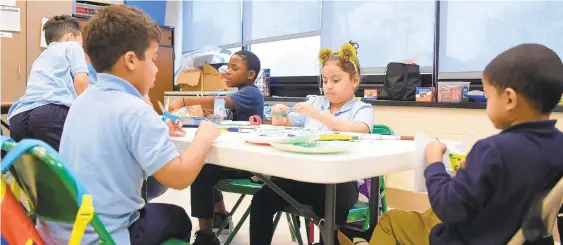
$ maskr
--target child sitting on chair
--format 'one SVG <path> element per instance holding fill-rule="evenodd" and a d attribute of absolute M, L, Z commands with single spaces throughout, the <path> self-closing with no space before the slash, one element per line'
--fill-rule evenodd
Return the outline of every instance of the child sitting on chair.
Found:
<path fill-rule="evenodd" d="M 446 146 L 439 142 L 433 142 L 426 147 L 425 155 L 428 165 L 424 173 L 430 202 L 432 209 L 422 214 L 394 209 L 382 216 L 371 237 L 370 245 L 405 244 L 452 244 L 506 244 L 522 225 L 525 216 L 530 208 L 532 201 L 555 185 L 563 175 L 563 133 L 555 127 L 556 121 L 550 119 L 550 114 L 556 106 L 563 92 L 563 63 L 555 52 L 544 46 L 536 44 L 523 44 L 503 52 L 491 61 L 484 70 L 482 82 L 487 101 L 487 114 L 493 125 L 502 131 L 498 134 L 477 142 L 468 154 L 465 165 L 452 177 L 448 174 L 441 159 L 446 150 Z M 532 244 L 553 244 L 553 239 L 549 237 Z"/>
<path fill-rule="evenodd" d="M 184 189 L 192 183 L 203 166 L 207 154 L 221 131 L 211 122 L 202 122 L 192 143 L 180 154 L 169 136 L 182 136 L 181 123 L 163 123 L 153 108 L 147 105 L 142 99 L 154 82 L 158 70 L 155 64 L 162 33 L 156 23 L 141 11 L 122 5 L 113 5 L 100 9 L 86 27 L 85 49 L 94 67 L 98 72 L 96 85 L 89 89 L 74 102 L 69 112 L 62 137 L 60 153 L 74 171 L 77 179 L 93 197 L 95 211 L 116 244 L 160 244 L 172 238 L 189 242 L 191 235 L 191 222 L 184 209 L 175 205 L 160 203 L 145 203 L 141 196 L 141 187 L 144 179 L 151 175 L 162 184 L 175 189 Z M 38 219 L 38 229 L 48 244 L 67 244 L 72 230 L 72 224 L 62 223 Z M 99 239 L 92 227 L 88 226 L 80 244 L 97 244 Z"/>
<path fill-rule="evenodd" d="M 357 44 L 353 43 L 346 43 L 336 53 L 328 49 L 321 49 L 319 59 L 323 67 L 322 71 L 323 91 L 325 95 L 312 97 L 309 101 L 296 104 L 291 113 L 286 105 L 275 105 L 272 110 L 273 124 L 279 126 L 293 126 L 321 130 L 328 130 L 363 133 L 370 134 L 374 120 L 374 112 L 372 106 L 366 103 L 356 100 L 354 95 L 360 83 L 360 68 L 356 50 Z M 287 206 L 288 202 L 266 185 L 252 198 L 250 222 L 250 245 L 264 245 L 271 244 L 273 235 L 273 216 Z M 320 217 L 324 217 L 325 199 L 325 186 L 321 184 L 306 183 L 279 178 L 272 178 L 273 182 L 288 194 L 302 204 L 312 206 L 315 213 Z M 336 214 L 335 219 L 337 224 L 346 224 L 348 212 L 358 200 L 359 190 L 359 183 L 355 181 L 336 185 Z"/>
<path fill-rule="evenodd" d="M 223 222 L 229 219 L 230 214 L 226 211 L 223 199 L 222 193 L 214 189 L 215 185 L 222 179 L 249 179 L 254 175 L 250 172 L 234 169 L 226 168 L 214 165 L 206 165 L 204 167 L 191 187 L 191 206 L 192 216 L 198 218 L 200 230 L 196 234 L 194 245 L 220 245 L 219 241 L 213 233 Z M 259 90 L 254 84 L 256 78 L 261 69 L 260 59 L 252 52 L 243 50 L 235 53 L 230 59 L 226 76 L 226 82 L 228 87 L 238 87 L 238 92 L 225 96 L 225 109 L 233 109 L 230 120 L 238 121 L 247 121 L 253 116 L 258 116 L 263 119 L 264 98 Z M 171 111 L 186 106 L 199 105 L 206 110 L 213 110 L 216 96 L 204 96 L 185 98 L 171 101 L 170 106 Z M 232 229 L 230 221 L 224 231 Z"/>
<path fill-rule="evenodd" d="M 70 107 L 73 102 L 88 86 L 88 69 L 82 45 L 82 37 L 79 22 L 76 18 L 68 15 L 50 17 L 43 27 L 46 42 L 48 46 L 34 62 L 28 79 L 25 93 L 13 104 L 8 113 L 8 118 L 10 126 L 10 135 L 14 140 L 19 141 L 26 138 L 30 138 L 42 140 L 58 151 L 64 124 Z"/>

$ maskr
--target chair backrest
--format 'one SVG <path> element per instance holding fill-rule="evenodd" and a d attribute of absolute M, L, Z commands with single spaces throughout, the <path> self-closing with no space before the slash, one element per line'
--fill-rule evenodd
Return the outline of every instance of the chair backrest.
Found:
<path fill-rule="evenodd" d="M 373 126 L 372 130 L 372 134 L 387 135 L 394 135 L 394 134 L 393 130 L 389 127 L 385 125 L 377 124 Z"/>
<path fill-rule="evenodd" d="M 546 234 L 539 234 L 543 237 L 551 234 L 553 228 L 563 201 L 563 179 L 562 177 L 543 199 L 541 207 L 541 219 L 543 226 L 540 230 L 548 233 Z M 507 245 L 520 245 L 524 244 L 527 240 L 525 236 L 527 232 L 522 228 L 517 231 L 517 232 L 512 238 Z"/>
<path fill-rule="evenodd" d="M 3 140 L 2 151 L 7 152 L 6 156 L 2 161 L 2 171 L 8 170 L 27 195 L 30 201 L 30 207 L 35 214 L 42 219 L 68 223 L 74 223 L 82 200 L 82 196 L 86 193 L 74 176 L 72 172 L 54 149 L 43 142 L 35 140 L 23 140 L 18 143 Z M 100 237 L 103 244 L 114 244 L 113 240 L 95 213 L 91 224 Z"/>

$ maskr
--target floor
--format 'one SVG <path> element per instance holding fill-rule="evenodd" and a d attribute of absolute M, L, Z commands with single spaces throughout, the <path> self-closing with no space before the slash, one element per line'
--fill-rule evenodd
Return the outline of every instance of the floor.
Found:
<path fill-rule="evenodd" d="M 190 213 L 190 195 L 189 188 L 186 189 L 179 191 L 170 189 L 161 196 L 153 200 L 152 202 L 172 203 L 183 207 L 189 215 Z M 284 245 L 297 244 L 296 242 L 292 242 L 288 224 L 283 214 L 275 233 L 272 244 L 273 245 Z M 249 236 L 248 219 L 244 224 L 235 238 L 232 245 L 245 245 L 249 244 Z M 249 195 L 242 203 L 237 211 L 234 215 L 234 223 L 238 222 L 244 211 L 249 206 L 251 198 Z M 239 194 L 223 193 L 227 209 L 231 209 L 238 199 Z M 192 223 L 194 226 L 193 232 L 197 231 L 197 219 L 192 218 Z M 224 241 L 227 237 L 227 235 L 222 235 L 219 240 Z M 305 229 L 303 226 L 300 231 L 303 236 L 305 235 Z M 318 238 L 318 234 L 314 237 Z"/>

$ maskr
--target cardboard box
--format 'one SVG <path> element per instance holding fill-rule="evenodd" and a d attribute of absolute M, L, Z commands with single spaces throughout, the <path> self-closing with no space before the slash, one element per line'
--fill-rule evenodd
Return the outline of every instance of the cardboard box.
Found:
<path fill-rule="evenodd" d="M 377 100 L 377 97 L 379 93 L 379 90 L 375 89 L 365 89 L 364 92 L 364 99 L 367 100 Z"/>
<path fill-rule="evenodd" d="M 434 102 L 434 88 L 428 87 L 417 87 L 416 90 L 416 102 Z"/>
<path fill-rule="evenodd" d="M 227 89 L 224 76 L 217 71 L 214 67 L 208 64 L 205 64 L 202 69 L 192 69 L 194 70 L 181 71 L 178 77 L 176 82 L 180 87 L 182 91 L 198 91 L 207 92 L 226 91 Z"/>

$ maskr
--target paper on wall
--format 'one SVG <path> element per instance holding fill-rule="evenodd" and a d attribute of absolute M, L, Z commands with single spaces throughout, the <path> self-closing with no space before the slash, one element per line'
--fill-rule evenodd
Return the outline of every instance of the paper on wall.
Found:
<path fill-rule="evenodd" d="M 42 18 L 41 31 L 40 47 L 43 48 L 47 48 L 48 46 L 46 42 L 45 35 L 45 33 L 43 29 L 44 26 L 48 20 L 48 18 L 44 18 L 46 17 Z"/>
<path fill-rule="evenodd" d="M 0 31 L 0 38 L 13 38 L 13 34 L 9 32 L 4 32 Z"/>
<path fill-rule="evenodd" d="M 0 0 L 0 5 L 9 6 L 15 7 L 16 5 L 16 0 Z"/>
<path fill-rule="evenodd" d="M 7 6 L 0 6 L 0 31 L 19 32 L 20 32 L 20 8 Z"/>
<path fill-rule="evenodd" d="M 414 192 L 427 192 L 426 181 L 424 175 L 424 171 L 427 165 L 425 158 L 425 150 L 427 145 L 436 140 L 435 138 L 430 137 L 422 132 L 417 131 L 415 135 L 414 144 L 415 142 L 415 150 L 413 162 L 415 171 L 414 172 L 415 176 L 414 181 Z M 446 144 L 448 151 L 444 155 L 442 160 L 448 172 L 452 173 L 453 171 L 451 168 L 448 150 L 456 153 L 462 153 L 457 149 L 460 149 L 461 143 L 457 142 L 447 141 L 442 141 L 442 143 Z"/>

